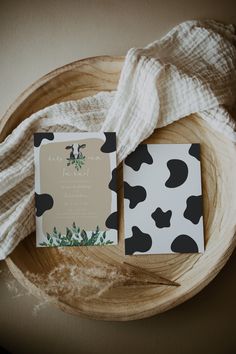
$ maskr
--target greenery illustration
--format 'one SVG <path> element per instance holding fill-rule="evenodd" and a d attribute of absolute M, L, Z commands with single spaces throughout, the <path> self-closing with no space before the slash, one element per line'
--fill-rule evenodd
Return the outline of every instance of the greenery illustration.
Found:
<path fill-rule="evenodd" d="M 71 228 L 66 227 L 66 234 L 64 235 L 59 232 L 54 225 L 53 231 L 51 234 L 47 233 L 46 236 L 48 241 L 40 243 L 41 246 L 53 247 L 56 246 L 81 246 L 104 245 L 113 244 L 114 241 L 106 240 L 106 231 L 100 231 L 99 226 L 97 226 L 95 231 L 93 231 L 89 236 L 86 231 L 76 226 L 74 221 Z"/>
<path fill-rule="evenodd" d="M 74 166 L 78 172 L 81 169 L 85 162 L 85 156 L 82 155 L 78 158 L 67 158 L 67 166 L 74 165 Z"/>
<path fill-rule="evenodd" d="M 73 145 L 68 145 L 64 148 L 67 150 L 70 150 L 70 154 L 69 158 L 65 159 L 67 160 L 67 166 L 74 165 L 77 171 L 81 169 L 85 162 L 85 156 L 82 154 L 81 149 L 84 149 L 86 146 L 86 144 L 81 144 L 83 145 L 77 144 L 71 144 Z"/>

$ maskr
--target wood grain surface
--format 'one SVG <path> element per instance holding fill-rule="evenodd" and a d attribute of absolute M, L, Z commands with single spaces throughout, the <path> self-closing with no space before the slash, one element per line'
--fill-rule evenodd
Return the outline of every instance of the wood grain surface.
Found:
<path fill-rule="evenodd" d="M 221 134 L 214 131 L 201 119 L 193 115 L 156 131 L 144 142 L 149 143 L 201 143 L 205 241 L 206 249 L 205 254 L 187 254 L 124 256 L 123 234 L 122 167 L 119 165 L 118 188 L 119 218 L 119 245 L 106 247 L 56 248 L 41 249 L 35 247 L 35 234 L 31 235 L 21 242 L 11 255 L 6 260 L 8 266 L 15 278 L 35 295 L 54 303 L 67 312 L 96 319 L 111 320 L 133 320 L 154 315 L 176 306 L 193 296 L 208 284 L 216 275 L 224 265 L 235 247 L 235 231 L 236 197 L 235 181 L 236 175 L 236 150 L 235 145 L 224 138 Z M 116 89 L 123 62 L 123 57 L 102 56 L 90 58 L 78 61 L 58 69 L 41 78 L 21 95 L 8 110 L 0 122 L 0 138 L 1 142 L 22 120 L 38 110 L 54 103 L 85 97 L 101 91 L 108 91 Z M 124 262 L 134 265 L 147 271 L 170 280 L 177 282 L 181 286 L 176 286 L 165 284 L 136 284 L 116 283 L 97 295 L 87 296 L 89 289 L 84 295 L 80 292 L 66 292 L 64 288 L 53 292 L 43 281 L 50 274 L 50 282 L 60 283 L 56 269 L 66 269 L 66 284 L 73 285 L 74 278 L 70 274 L 69 270 L 73 269 L 78 272 L 83 268 L 105 266 L 109 269 L 122 269 Z"/>

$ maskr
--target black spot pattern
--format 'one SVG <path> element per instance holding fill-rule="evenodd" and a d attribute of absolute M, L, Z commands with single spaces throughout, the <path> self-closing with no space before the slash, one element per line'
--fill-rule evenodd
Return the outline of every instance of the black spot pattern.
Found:
<path fill-rule="evenodd" d="M 185 218 L 189 220 L 194 224 L 198 224 L 198 223 L 200 219 L 203 214 L 202 209 L 202 195 L 196 196 L 193 195 L 189 197 L 188 198 L 186 202 L 187 206 L 183 214 Z"/>
<path fill-rule="evenodd" d="M 168 179 L 165 184 L 166 187 L 171 188 L 175 188 L 181 186 L 186 180 L 188 176 L 188 168 L 185 162 L 181 160 L 177 159 L 172 159 L 167 162 L 167 166 L 170 172 L 170 175 Z"/>
<path fill-rule="evenodd" d="M 132 236 L 130 237 L 125 239 L 125 252 L 127 255 L 131 255 L 135 252 L 146 252 L 151 248 L 152 244 L 152 239 L 149 234 L 143 233 L 137 226 L 133 226 L 132 229 Z"/>
<path fill-rule="evenodd" d="M 118 230 L 118 222 L 117 211 L 112 213 L 111 213 L 106 220 L 105 224 L 108 228 Z"/>
<path fill-rule="evenodd" d="M 138 186 L 131 186 L 126 182 L 124 182 L 124 198 L 129 200 L 130 202 L 129 207 L 132 209 L 136 207 L 138 203 L 143 202 L 146 198 L 147 194 L 145 188 L 141 186 L 137 185 Z"/>
<path fill-rule="evenodd" d="M 159 228 L 170 227 L 170 220 L 172 215 L 172 211 L 170 210 L 169 210 L 165 212 L 159 207 L 151 214 L 151 216 L 154 220 L 157 227 Z"/>
<path fill-rule="evenodd" d="M 193 144 L 192 144 L 189 150 L 189 154 L 194 157 L 199 161 L 200 161 L 200 144 L 195 144 L 197 143 Z"/>
<path fill-rule="evenodd" d="M 35 147 L 39 147 L 43 139 L 46 139 L 51 141 L 54 140 L 54 134 L 50 132 L 43 132 L 41 133 L 34 133 L 34 145 Z"/>
<path fill-rule="evenodd" d="M 116 134 L 113 132 L 105 132 L 105 137 L 106 139 L 100 150 L 105 153 L 110 153 L 116 151 Z"/>
<path fill-rule="evenodd" d="M 52 196 L 48 194 L 39 194 L 35 193 L 35 202 L 36 212 L 36 216 L 39 217 L 47 210 L 51 209 L 53 206 L 54 202 Z"/>
<path fill-rule="evenodd" d="M 112 177 L 111 181 L 110 181 L 108 186 L 112 191 L 117 192 L 117 168 L 114 168 L 112 172 Z"/>
<path fill-rule="evenodd" d="M 190 236 L 182 234 L 182 235 L 177 236 L 174 240 L 171 245 L 171 249 L 173 252 L 184 253 L 197 253 L 198 251 L 198 247 L 196 243 Z"/>
<path fill-rule="evenodd" d="M 130 167 L 135 171 L 138 171 L 143 163 L 150 164 L 154 163 L 153 162 L 153 159 L 149 152 L 148 151 L 147 144 L 140 144 L 136 149 L 136 150 L 129 155 L 125 160 L 125 164 Z"/>

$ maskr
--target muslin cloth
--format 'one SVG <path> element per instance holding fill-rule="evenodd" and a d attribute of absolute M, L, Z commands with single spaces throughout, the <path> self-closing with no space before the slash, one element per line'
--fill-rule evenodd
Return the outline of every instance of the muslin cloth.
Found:
<path fill-rule="evenodd" d="M 228 113 L 235 103 L 236 75 L 236 39 L 233 25 L 225 25 L 209 20 L 207 21 L 187 21 L 177 26 L 161 39 L 154 42 L 143 48 L 132 48 L 127 52 L 118 85 L 117 90 L 112 92 L 101 92 L 93 96 L 78 100 L 57 104 L 46 108 L 32 115 L 21 123 L 0 145 L 0 259 L 4 259 L 16 246 L 21 240 L 35 230 L 34 195 L 33 133 L 37 131 L 115 131 L 117 135 L 117 158 L 119 164 L 143 140 L 149 136 L 155 128 L 162 127 L 190 114 L 195 112 L 201 118 L 205 119 L 210 125 L 227 136 L 230 140 L 236 142 L 235 122 Z"/>

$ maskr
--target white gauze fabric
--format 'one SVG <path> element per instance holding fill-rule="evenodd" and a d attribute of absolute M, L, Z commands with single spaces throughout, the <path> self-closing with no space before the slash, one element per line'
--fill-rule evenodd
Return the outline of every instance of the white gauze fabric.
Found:
<path fill-rule="evenodd" d="M 221 132 L 232 141 L 236 142 L 235 122 L 228 113 L 235 103 L 236 81 L 236 38 L 233 25 L 225 25 L 212 21 L 187 21 L 172 29 L 167 35 L 143 48 L 132 48 L 127 52 L 118 85 L 117 90 L 112 92 L 101 92 L 96 95 L 79 100 L 57 104 L 46 108 L 32 115 L 21 123 L 0 145 L 0 259 L 6 258 L 23 238 L 35 230 L 33 142 L 33 133 L 39 131 L 114 131 L 117 135 L 117 158 L 119 164 L 143 140 L 149 136 L 155 128 L 163 127 L 170 123 L 193 113 L 206 120 L 212 127 Z"/>

